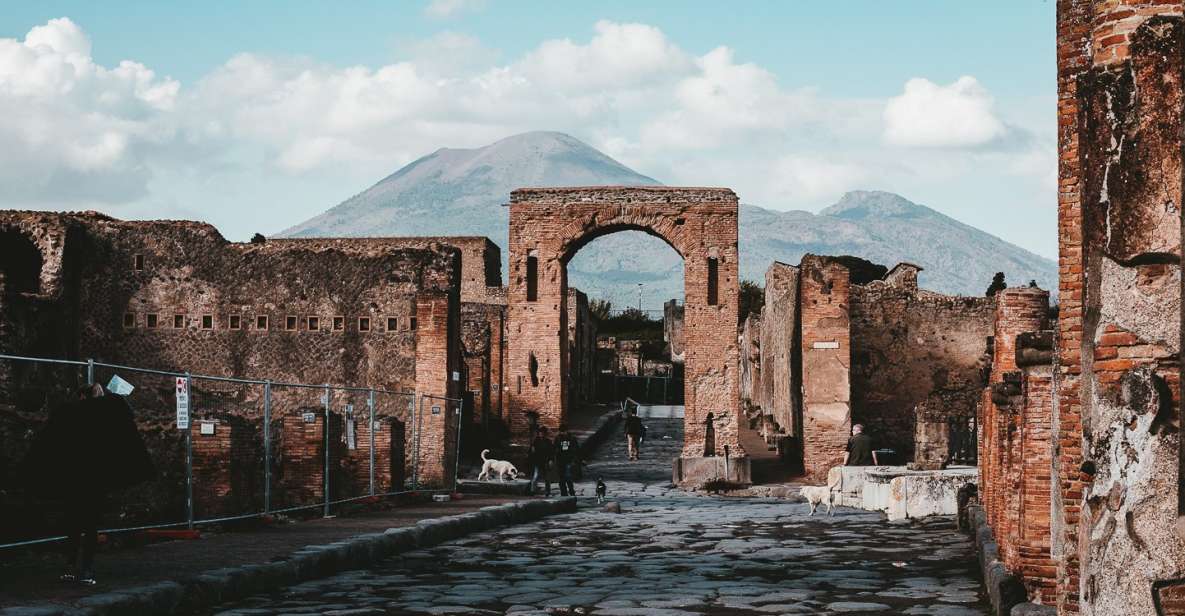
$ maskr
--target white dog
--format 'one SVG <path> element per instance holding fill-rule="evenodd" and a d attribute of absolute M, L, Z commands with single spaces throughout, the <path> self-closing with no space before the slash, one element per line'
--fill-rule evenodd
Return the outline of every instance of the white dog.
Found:
<path fill-rule="evenodd" d="M 824 486 L 805 486 L 801 488 L 800 493 L 807 501 L 810 506 L 810 516 L 814 515 L 818 506 L 823 503 L 826 503 L 828 516 L 832 515 L 834 491 L 839 487 L 842 481 L 842 471 L 838 468 L 834 468 L 829 471 L 828 485 Z"/>
<path fill-rule="evenodd" d="M 479 480 L 488 481 L 492 473 L 497 475 L 500 482 L 504 481 L 506 476 L 509 475 L 511 480 L 517 479 L 519 472 L 513 464 L 508 461 L 490 459 L 486 457 L 490 450 L 486 449 L 482 451 L 481 456 L 483 463 L 482 469 L 477 478 Z"/>

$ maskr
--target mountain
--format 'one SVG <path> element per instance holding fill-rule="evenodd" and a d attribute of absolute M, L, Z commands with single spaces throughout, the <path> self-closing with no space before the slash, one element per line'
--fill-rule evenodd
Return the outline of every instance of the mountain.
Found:
<path fill-rule="evenodd" d="M 413 235 L 486 235 L 502 247 L 506 261 L 509 192 L 516 187 L 531 186 L 622 185 L 658 185 L 656 180 L 639 174 L 573 137 L 557 132 L 531 132 L 509 137 L 484 147 L 472 149 L 441 149 L 412 163 L 324 213 L 283 232 L 287 237 Z M 797 210 L 780 212 L 743 204 L 740 213 L 741 277 L 761 282 L 772 260 L 795 264 L 806 253 L 859 256 L 889 266 L 905 260 L 924 267 L 919 279 L 923 287 L 950 294 L 982 295 L 995 272 L 1004 271 L 1010 284 L 1017 285 L 1034 279 L 1045 289 L 1056 289 L 1057 272 L 1055 263 L 896 194 L 878 191 L 852 191 L 818 214 Z M 644 308 L 657 309 L 665 299 L 682 296 L 682 263 L 680 257 L 661 240 L 639 232 L 622 232 L 594 240 L 569 262 L 569 283 L 596 297 L 610 298 L 616 306 L 637 305 L 639 283 L 643 283 Z"/>
<path fill-rule="evenodd" d="M 521 187 L 600 185 L 658 185 L 658 181 L 637 173 L 575 138 L 556 132 L 530 132 L 506 138 L 484 147 L 473 149 L 442 148 L 409 164 L 367 189 L 320 215 L 283 232 L 288 237 L 337 236 L 486 235 L 502 247 L 505 262 L 508 228 L 508 208 L 503 207 L 513 189 Z"/>

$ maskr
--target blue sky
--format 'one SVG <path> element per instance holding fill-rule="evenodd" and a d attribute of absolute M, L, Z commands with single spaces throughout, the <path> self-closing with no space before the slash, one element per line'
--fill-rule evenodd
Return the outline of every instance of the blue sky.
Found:
<path fill-rule="evenodd" d="M 0 9 L 0 111 L 15 111 L 7 125 L 0 119 L 0 138 L 23 145 L 10 153 L 9 178 L 0 173 L 0 207 L 97 208 L 122 217 L 196 217 L 210 220 L 232 239 L 276 231 L 320 212 L 436 147 L 475 147 L 521 130 L 563 130 L 665 183 L 709 183 L 735 187 L 744 201 L 775 209 L 821 209 L 851 188 L 891 189 L 1048 257 L 1055 256 L 1054 3 L 1048 0 L 849 2 L 620 2 L 550 3 L 491 0 L 441 0 L 434 2 L 9 3 Z"/>

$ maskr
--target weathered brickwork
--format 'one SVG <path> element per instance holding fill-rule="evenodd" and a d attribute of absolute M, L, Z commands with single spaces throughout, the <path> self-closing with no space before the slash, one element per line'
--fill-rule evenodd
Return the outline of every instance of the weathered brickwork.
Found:
<path fill-rule="evenodd" d="M 852 286 L 850 302 L 852 367 L 851 376 L 853 422 L 862 423 L 880 446 L 895 450 L 903 461 L 915 460 L 916 408 L 933 395 L 947 403 L 942 413 L 948 418 L 973 418 L 986 362 L 984 355 L 987 337 L 992 335 L 994 304 L 991 298 L 949 296 L 916 288 L 918 267 L 900 263 L 882 280 Z"/>
<path fill-rule="evenodd" d="M 663 318 L 664 340 L 668 345 L 667 352 L 673 363 L 682 363 L 684 359 L 684 333 L 683 329 L 684 317 L 684 307 L 674 298 L 664 303 L 664 314 Z"/>
<path fill-rule="evenodd" d="M 703 457 L 705 424 L 711 412 L 717 450 L 728 444 L 733 453 L 744 455 L 737 438 L 740 413 L 737 382 L 737 197 L 731 190 L 698 188 L 597 187 L 554 189 L 519 189 L 511 194 L 509 287 L 510 321 L 508 368 L 512 428 L 517 440 L 524 439 L 529 428 L 528 412 L 538 413 L 543 424 L 554 428 L 564 420 L 567 402 L 566 387 L 567 297 L 566 262 L 584 245 L 599 236 L 627 229 L 643 230 L 663 238 L 684 258 L 685 290 L 686 431 L 683 457 Z"/>
<path fill-rule="evenodd" d="M 584 293 L 574 288 L 568 288 L 567 342 L 569 386 L 567 391 L 569 408 L 573 408 L 581 403 L 594 400 L 597 376 L 596 365 L 597 332 L 595 318 L 590 314 L 588 298 Z"/>
<path fill-rule="evenodd" d="M 847 267 L 826 257 L 805 254 L 800 265 L 801 342 L 802 354 L 803 461 L 807 477 L 822 478 L 831 467 L 842 464 L 851 425 L 850 273 Z"/>
<path fill-rule="evenodd" d="M 400 391 L 424 389 L 418 378 L 417 347 L 447 348 L 425 338 L 459 338 L 459 323 L 455 317 L 448 328 L 421 328 L 417 304 L 422 294 L 446 294 L 455 313 L 461 284 L 461 251 L 434 241 L 371 238 L 274 240 L 258 244 L 230 244 L 209 225 L 187 222 L 124 222 L 95 213 L 67 214 L 0 211 L 0 232 L 35 249 L 37 260 L 5 261 L 4 272 L 37 281 L 22 291 L 5 293 L 2 322 L 12 324 L 2 342 L 5 352 L 42 357 L 78 358 L 180 371 L 291 382 L 348 384 Z M 138 388 L 131 399 L 163 479 L 142 489 L 153 494 L 143 499 L 174 511 L 183 492 L 183 447 L 173 423 L 172 379 L 124 373 Z M 20 378 L 7 380 L 3 399 L 13 404 L 0 415 L 1 468 L 8 469 L 25 454 L 31 427 L 41 422 L 55 399 L 44 392 L 70 387 L 80 376 L 12 363 Z M 224 385 L 198 379 L 194 383 L 194 415 L 217 417 L 230 432 L 262 436 L 263 385 Z M 317 403 L 315 393 L 288 395 L 277 389 L 273 398 L 273 418 Z M 236 480 L 238 473 L 230 470 L 231 485 L 237 503 L 259 500 L 262 478 L 255 485 Z M 210 498 L 224 494 L 227 471 L 214 469 Z M 385 404 L 380 415 L 407 420 L 405 404 Z M 452 345 L 449 356 L 432 360 L 453 365 L 459 361 L 459 346 Z M 443 376 L 428 392 L 445 392 Z M 105 383 L 112 373 L 104 369 L 95 375 Z M 246 428 L 234 418 L 252 422 Z M 260 476 L 262 461 L 252 470 Z"/>

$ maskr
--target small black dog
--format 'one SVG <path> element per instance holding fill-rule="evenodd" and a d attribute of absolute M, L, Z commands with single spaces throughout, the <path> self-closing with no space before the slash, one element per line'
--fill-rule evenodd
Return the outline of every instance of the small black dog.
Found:
<path fill-rule="evenodd" d="M 607 493 L 607 487 L 602 478 L 598 477 L 596 484 L 596 495 L 598 504 L 603 504 Z"/>

